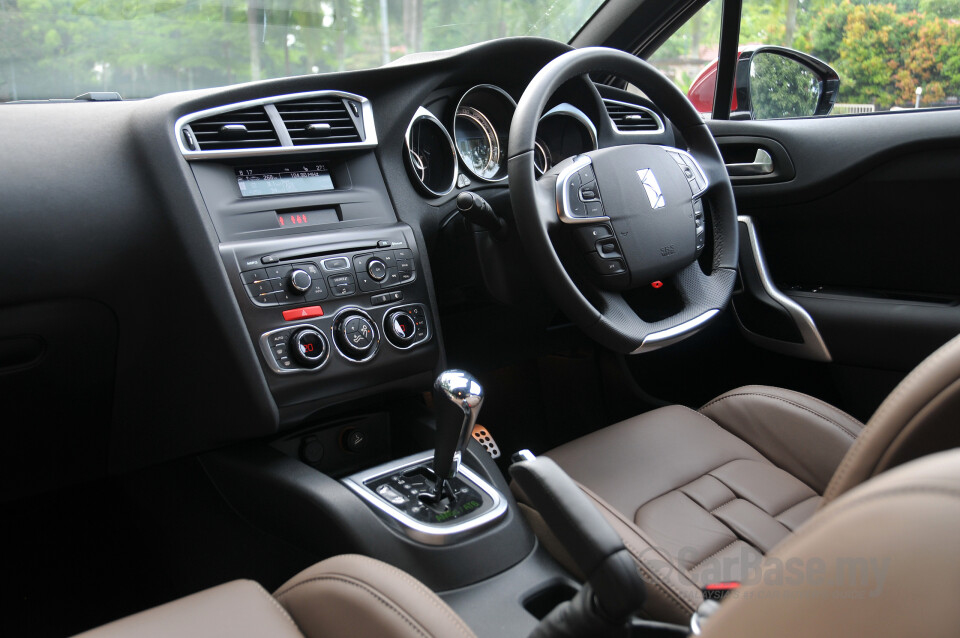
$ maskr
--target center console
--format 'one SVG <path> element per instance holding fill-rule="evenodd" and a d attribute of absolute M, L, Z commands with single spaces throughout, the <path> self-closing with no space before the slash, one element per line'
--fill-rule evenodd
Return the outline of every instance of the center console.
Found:
<path fill-rule="evenodd" d="M 180 126 L 185 151 L 219 241 L 219 251 L 248 334 L 240 337 L 251 341 L 278 409 L 281 428 L 302 424 L 323 407 L 393 390 L 415 391 L 429 386 L 442 355 L 427 258 L 412 227 L 398 222 L 375 155 L 376 137 L 371 104 L 358 96 L 327 91 L 302 97 L 286 96 L 221 107 L 182 118 Z M 332 127 L 347 127 L 357 140 L 343 144 L 325 136 L 331 129 L 318 124 L 301 146 L 287 112 L 298 113 L 297 118 L 328 117 Z M 255 116 L 279 133 L 271 148 L 244 148 L 234 137 L 252 131 Z M 273 118 L 275 108 L 283 117 L 291 143 Z"/>

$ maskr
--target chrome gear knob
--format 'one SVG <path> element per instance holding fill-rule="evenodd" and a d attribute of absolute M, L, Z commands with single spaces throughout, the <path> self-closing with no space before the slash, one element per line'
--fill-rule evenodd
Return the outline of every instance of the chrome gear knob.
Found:
<path fill-rule="evenodd" d="M 484 396 L 482 387 L 476 379 L 466 371 L 453 369 L 443 372 L 436 379 L 433 390 L 434 407 L 436 414 L 436 440 L 433 469 L 437 476 L 436 498 L 442 497 L 445 482 L 457 476 L 463 453 L 468 442 L 482 406 Z"/>

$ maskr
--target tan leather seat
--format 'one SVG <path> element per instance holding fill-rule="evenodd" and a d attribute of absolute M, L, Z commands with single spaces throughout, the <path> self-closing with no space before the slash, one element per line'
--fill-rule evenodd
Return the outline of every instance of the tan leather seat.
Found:
<path fill-rule="evenodd" d="M 706 638 L 778 636 L 788 638 L 816 635 L 925 636 L 955 636 L 960 623 L 960 608 L 955 604 L 960 538 L 960 449 L 913 461 L 850 491 L 822 510 L 794 535 L 778 545 L 744 576 L 745 587 L 731 594 L 702 626 Z M 411 576 L 381 562 L 360 556 L 347 555 L 326 560 L 293 577 L 272 596 L 252 581 L 234 581 L 80 634 L 84 638 L 261 638 L 420 637 L 474 637 L 473 631 L 439 598 Z"/>
<path fill-rule="evenodd" d="M 382 562 L 359 555 L 340 555 L 321 562 L 305 570 L 286 583 L 272 596 L 257 583 L 246 580 L 233 581 L 117 621 L 80 635 L 84 638 L 318 638 L 378 637 L 389 638 L 475 638 L 475 634 L 439 597 L 410 575 Z"/>
<path fill-rule="evenodd" d="M 547 453 L 584 489 L 620 534 L 648 582 L 647 614 L 658 619 L 684 623 L 701 601 L 700 587 L 712 582 L 741 579 L 761 561 L 763 555 L 798 529 L 820 507 L 873 475 L 927 453 L 960 446 L 960 336 L 931 355 L 895 389 L 866 426 L 836 408 L 805 394 L 762 386 L 746 386 L 722 395 L 695 411 L 679 406 L 662 408 L 605 428 Z M 530 518 L 547 547 L 569 567 L 564 553 L 533 512 Z"/>
<path fill-rule="evenodd" d="M 960 451 L 954 450 L 916 460 L 883 474 L 852 490 L 825 507 L 798 532 L 767 555 L 762 566 L 751 577 L 751 583 L 727 598 L 702 629 L 705 638 L 756 637 L 805 638 L 811 636 L 863 636 L 900 638 L 904 636 L 953 637 L 960 633 L 960 607 L 956 603 L 957 586 L 960 581 Z"/>

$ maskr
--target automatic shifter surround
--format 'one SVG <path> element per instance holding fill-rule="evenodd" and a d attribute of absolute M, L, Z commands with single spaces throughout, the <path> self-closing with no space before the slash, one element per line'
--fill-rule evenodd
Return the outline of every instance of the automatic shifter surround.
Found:
<path fill-rule="evenodd" d="M 365 470 L 342 479 L 343 483 L 358 495 L 380 515 L 399 527 L 410 538 L 431 545 L 448 545 L 467 538 L 487 528 L 503 517 L 507 510 L 507 502 L 499 492 L 466 465 L 461 465 L 457 477 L 448 481 L 452 495 L 432 503 L 422 501 L 419 494 L 430 495 L 434 487 L 432 465 L 434 456 L 431 450 Z"/>

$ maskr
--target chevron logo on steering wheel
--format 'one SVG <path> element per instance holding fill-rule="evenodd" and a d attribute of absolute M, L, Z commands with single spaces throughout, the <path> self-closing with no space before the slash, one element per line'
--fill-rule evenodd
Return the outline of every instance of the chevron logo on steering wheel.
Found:
<path fill-rule="evenodd" d="M 650 204 L 653 209 L 663 208 L 665 204 L 661 188 L 651 168 L 637 170 L 636 172 L 642 183 Z"/>

